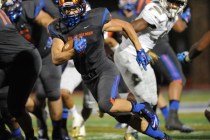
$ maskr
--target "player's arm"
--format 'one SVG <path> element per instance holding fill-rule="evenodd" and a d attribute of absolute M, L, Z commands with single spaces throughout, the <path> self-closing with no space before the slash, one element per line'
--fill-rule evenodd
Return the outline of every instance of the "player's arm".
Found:
<path fill-rule="evenodd" d="M 141 45 L 139 41 L 136 33 L 134 29 L 131 24 L 125 21 L 124 21 L 117 19 L 113 19 L 108 22 L 109 23 L 104 24 L 103 29 L 101 30 L 106 31 L 115 32 L 124 31 L 126 34 L 130 39 L 134 45 L 136 49 L 137 50 L 138 50 L 142 49 Z"/>
<path fill-rule="evenodd" d="M 208 32 L 204 34 L 200 40 L 192 46 L 189 52 L 185 51 L 185 52 L 178 53 L 177 58 L 178 56 L 179 61 L 184 62 L 189 62 L 193 59 L 197 57 L 201 53 L 210 45 L 210 31 L 208 31 Z"/>
<path fill-rule="evenodd" d="M 39 14 L 36 16 L 35 21 L 36 23 L 43 26 L 47 29 L 48 25 L 53 21 L 54 21 L 54 17 L 53 19 L 49 14 L 42 10 L 40 10 Z"/>
<path fill-rule="evenodd" d="M 136 33 L 134 29 L 131 24 L 125 21 L 124 21 L 117 19 L 113 19 L 108 22 L 109 23 L 104 24 L 104 25 L 102 30 L 105 31 L 115 32 L 118 31 L 124 31 L 129 38 L 131 40 L 135 47 L 137 51 L 137 57 L 136 59 L 139 65 L 142 65 L 145 70 L 147 70 L 146 66 L 150 63 L 150 59 L 148 55 L 144 50 L 141 45 L 139 41 Z"/>
<path fill-rule="evenodd" d="M 173 30 L 180 33 L 184 31 L 187 27 L 187 25 L 185 21 L 184 21 L 179 17 L 177 21 L 173 27 Z"/>
<path fill-rule="evenodd" d="M 148 27 L 154 27 L 151 25 L 146 21 L 142 18 L 135 20 L 131 22 L 131 26 L 132 25 L 134 29 L 137 33 L 142 31 Z"/>
<path fill-rule="evenodd" d="M 189 58 L 192 59 L 196 57 L 207 48 L 210 44 L 210 31 L 208 31 L 208 32 L 204 34 L 200 40 L 195 44 L 193 46 L 189 53 Z"/>
<path fill-rule="evenodd" d="M 72 59 L 75 53 L 73 46 L 73 43 L 67 42 L 65 45 L 64 43 L 61 39 L 57 38 L 54 38 L 53 41 L 51 53 L 52 53 L 52 60 L 55 65 L 59 65 L 67 61 L 68 60 Z"/>
<path fill-rule="evenodd" d="M 190 21 L 191 17 L 191 13 L 190 8 L 188 8 L 178 16 L 178 20 L 177 21 L 173 27 L 173 29 L 177 32 L 183 32 L 187 27 L 187 25 Z"/>

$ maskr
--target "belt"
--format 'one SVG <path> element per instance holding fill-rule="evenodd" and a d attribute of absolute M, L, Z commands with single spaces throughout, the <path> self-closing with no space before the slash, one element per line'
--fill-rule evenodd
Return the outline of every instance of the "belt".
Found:
<path fill-rule="evenodd" d="M 95 72 L 97 71 L 93 71 L 87 74 L 83 75 L 82 74 L 82 79 L 85 80 L 89 80 L 94 79 L 97 75 L 98 77 L 98 73 Z"/>

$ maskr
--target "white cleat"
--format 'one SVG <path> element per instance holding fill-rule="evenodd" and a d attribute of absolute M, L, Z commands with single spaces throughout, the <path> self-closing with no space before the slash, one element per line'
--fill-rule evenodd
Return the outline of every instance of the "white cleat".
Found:
<path fill-rule="evenodd" d="M 83 124 L 84 124 L 84 121 L 81 115 L 77 114 L 79 115 L 73 116 L 72 131 L 72 136 L 73 138 L 77 138 L 78 137 L 80 133 L 80 129 Z"/>

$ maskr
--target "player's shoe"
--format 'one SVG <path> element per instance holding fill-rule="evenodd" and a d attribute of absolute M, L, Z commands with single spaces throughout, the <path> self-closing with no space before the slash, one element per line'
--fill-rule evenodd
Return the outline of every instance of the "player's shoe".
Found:
<path fill-rule="evenodd" d="M 12 140 L 24 140 L 26 139 L 22 136 L 24 135 L 19 135 L 21 136 L 13 136 Z"/>
<path fill-rule="evenodd" d="M 79 115 L 77 115 L 73 117 L 72 130 L 72 137 L 75 138 L 79 136 L 80 132 L 80 128 L 84 123 L 84 121 L 81 115 L 77 114 Z"/>
<path fill-rule="evenodd" d="M 124 140 L 140 140 L 140 137 L 138 136 L 138 132 L 135 132 L 131 133 L 126 133 L 124 137 Z"/>
<path fill-rule="evenodd" d="M 84 122 L 80 128 L 79 135 L 76 139 L 79 140 L 85 140 L 86 132 Z"/>
<path fill-rule="evenodd" d="M 170 112 L 169 116 L 166 121 L 166 125 L 165 126 L 167 130 L 177 130 L 181 132 L 189 133 L 194 131 L 193 129 L 188 126 L 183 124 L 179 119 L 177 114 L 177 110 L 170 110 Z"/>
<path fill-rule="evenodd" d="M 125 123 L 117 123 L 115 126 L 115 128 L 119 129 L 126 128 L 128 125 Z"/>
<path fill-rule="evenodd" d="M 47 130 L 39 128 L 38 129 L 38 139 L 41 140 L 49 140 L 48 134 Z"/>
<path fill-rule="evenodd" d="M 206 109 L 204 112 L 204 114 L 208 121 L 210 122 L 210 111 Z"/>
<path fill-rule="evenodd" d="M 71 138 L 68 133 L 67 129 L 62 128 L 61 131 L 62 140 L 71 140 Z"/>
<path fill-rule="evenodd" d="M 158 139 L 156 140 L 172 140 L 172 138 L 168 135 L 165 133 L 164 132 L 165 136 L 165 137 L 161 139 L 162 138 Z"/>

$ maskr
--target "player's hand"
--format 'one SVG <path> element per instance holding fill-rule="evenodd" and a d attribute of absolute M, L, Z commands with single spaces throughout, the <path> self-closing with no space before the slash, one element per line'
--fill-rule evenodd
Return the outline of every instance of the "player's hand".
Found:
<path fill-rule="evenodd" d="M 153 64 L 158 61 L 159 57 L 157 54 L 150 50 L 148 51 L 147 52 L 148 56 L 149 55 L 151 63 Z"/>
<path fill-rule="evenodd" d="M 185 52 L 178 53 L 177 56 L 178 60 L 183 63 L 188 62 L 190 62 L 189 56 L 189 52 L 187 51 L 183 51 Z"/>
<path fill-rule="evenodd" d="M 159 126 L 159 120 L 158 116 L 157 116 L 152 108 L 149 103 L 144 103 L 145 106 L 143 110 L 142 108 L 142 111 L 141 111 L 145 118 L 149 123 L 149 124 L 152 128 L 156 130 Z"/>
<path fill-rule="evenodd" d="M 81 36 L 79 40 L 78 39 L 77 35 L 75 38 L 74 36 L 74 47 L 75 51 L 79 54 L 84 53 L 87 46 L 87 40 L 83 37 Z"/>
<path fill-rule="evenodd" d="M 146 67 L 150 62 L 150 58 L 146 52 L 145 52 L 143 48 L 138 51 L 137 52 L 137 56 L 136 60 L 140 66 L 141 64 L 146 72 L 147 69 Z"/>
<path fill-rule="evenodd" d="M 191 18 L 191 13 L 190 8 L 187 8 L 184 12 L 183 10 L 183 14 L 182 12 L 180 16 L 181 18 L 181 19 L 185 21 L 186 23 L 190 23 L 189 22 Z"/>

